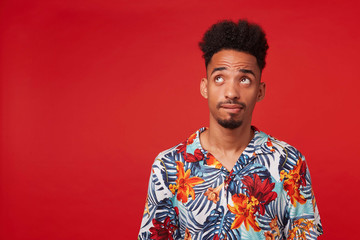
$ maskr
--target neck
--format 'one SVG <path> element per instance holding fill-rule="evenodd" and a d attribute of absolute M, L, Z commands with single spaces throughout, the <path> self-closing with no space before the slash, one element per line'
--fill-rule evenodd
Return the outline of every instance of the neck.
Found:
<path fill-rule="evenodd" d="M 251 128 L 251 123 L 244 123 L 239 127 L 235 129 L 229 129 L 225 128 L 218 124 L 216 120 L 210 121 L 209 128 L 205 133 L 204 131 L 203 142 L 207 148 L 222 152 L 242 152 L 246 147 L 253 137 L 253 131 Z"/>

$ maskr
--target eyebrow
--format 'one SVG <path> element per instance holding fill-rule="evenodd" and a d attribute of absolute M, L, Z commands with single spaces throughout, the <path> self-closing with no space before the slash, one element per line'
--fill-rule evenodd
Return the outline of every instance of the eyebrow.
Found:
<path fill-rule="evenodd" d="M 240 69 L 237 71 L 247 74 L 251 74 L 255 77 L 256 77 L 253 71 L 248 69 Z M 228 68 L 224 67 L 217 67 L 216 69 L 215 67 L 211 73 L 211 76 L 214 72 L 219 71 L 225 70 Z"/>

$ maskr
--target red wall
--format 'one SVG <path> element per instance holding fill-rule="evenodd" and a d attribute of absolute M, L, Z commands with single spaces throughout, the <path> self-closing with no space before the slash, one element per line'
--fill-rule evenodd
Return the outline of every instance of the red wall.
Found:
<path fill-rule="evenodd" d="M 297 147 L 306 156 L 311 172 L 325 233 L 322 239 L 355 239 L 358 216 L 359 180 L 359 103 L 359 1 L 261 1 L 187 1 L 183 0 L 133 1 L 78 0 L 54 1 L 43 0 L 21 1 L 2 0 L 0 4 L 1 149 L 0 176 L 0 238 L 4 240 L 67 239 L 135 239 L 140 225 L 151 165 L 157 153 L 178 143 L 202 126 L 207 125 L 208 113 L 206 102 L 199 95 L 199 84 L 206 71 L 197 44 L 205 30 L 217 20 L 245 18 L 261 24 L 267 33 L 270 47 L 263 79 L 267 84 L 267 94 L 265 100 L 257 105 L 253 123 L 262 130 Z"/>

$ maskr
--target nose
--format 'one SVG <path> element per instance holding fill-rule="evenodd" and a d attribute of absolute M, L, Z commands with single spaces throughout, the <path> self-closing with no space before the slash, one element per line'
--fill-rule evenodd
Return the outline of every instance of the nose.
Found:
<path fill-rule="evenodd" d="M 236 81 L 228 81 L 228 83 L 226 85 L 225 94 L 225 98 L 230 99 L 239 99 L 240 97 L 239 89 L 238 88 L 238 83 L 237 85 Z"/>

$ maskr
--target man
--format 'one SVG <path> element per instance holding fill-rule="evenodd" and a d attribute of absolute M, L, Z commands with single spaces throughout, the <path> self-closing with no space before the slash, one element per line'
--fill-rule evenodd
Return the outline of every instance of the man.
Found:
<path fill-rule="evenodd" d="M 251 125 L 252 113 L 256 103 L 265 97 L 265 83 L 261 81 L 261 73 L 265 65 L 265 59 L 268 46 L 265 34 L 259 26 L 240 19 L 237 23 L 229 21 L 222 21 L 212 26 L 205 34 L 199 45 L 204 54 L 207 77 L 201 80 L 200 89 L 201 95 L 208 100 L 210 116 L 209 127 L 199 129 L 185 141 L 174 147 L 159 154 L 154 162 L 150 179 L 148 194 L 138 239 L 267 239 L 315 239 L 323 233 L 318 211 L 311 185 L 311 180 L 304 156 L 293 147 L 268 135 Z"/>

